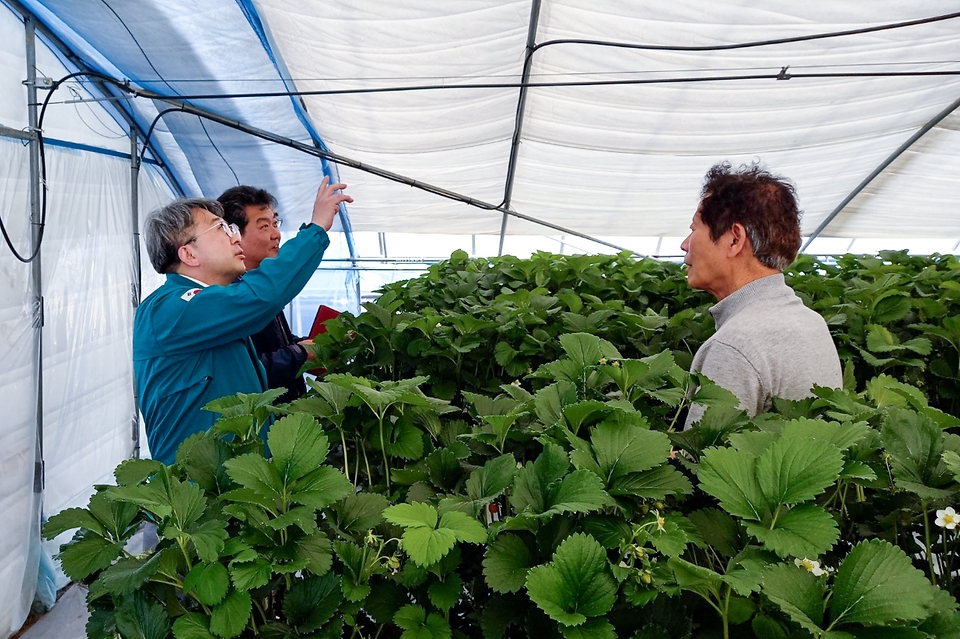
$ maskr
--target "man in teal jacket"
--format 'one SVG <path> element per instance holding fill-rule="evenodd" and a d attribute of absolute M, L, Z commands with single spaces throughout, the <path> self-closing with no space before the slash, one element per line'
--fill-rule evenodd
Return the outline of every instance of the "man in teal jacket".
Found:
<path fill-rule="evenodd" d="M 189 435 L 209 429 L 217 415 L 200 409 L 211 400 L 240 392 L 257 393 L 267 390 L 266 375 L 249 338 L 271 321 L 301 290 L 313 274 L 330 242 L 327 235 L 341 202 L 352 202 L 352 198 L 337 191 L 346 185 L 332 184 L 324 177 L 315 202 L 311 223 L 302 227 L 298 235 L 284 244 L 275 258 L 264 260 L 259 268 L 234 281 L 245 272 L 238 228 L 222 220 L 222 209 L 216 200 L 182 199 L 152 213 L 145 222 L 144 237 L 151 263 L 158 272 L 167 274 L 166 282 L 143 301 L 136 312 L 133 337 L 134 374 L 152 458 L 168 464 L 174 462 L 176 449 Z"/>

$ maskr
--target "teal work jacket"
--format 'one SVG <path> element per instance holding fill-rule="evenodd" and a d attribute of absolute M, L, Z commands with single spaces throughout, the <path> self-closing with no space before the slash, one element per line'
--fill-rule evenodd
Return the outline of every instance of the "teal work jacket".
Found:
<path fill-rule="evenodd" d="M 200 409 L 212 400 L 239 392 L 258 393 L 267 390 L 266 374 L 254 350 L 249 336 L 264 328 L 302 289 L 316 270 L 330 241 L 323 228 L 310 224 L 282 246 L 276 258 L 264 260 L 258 268 L 245 274 L 242 279 L 227 286 L 213 285 L 203 288 L 193 281 L 176 273 L 167 274 L 166 282 L 143 301 L 137 310 L 133 329 L 133 357 L 135 382 L 151 455 L 156 460 L 172 465 L 178 446 L 192 434 L 209 429 L 219 415 Z"/>

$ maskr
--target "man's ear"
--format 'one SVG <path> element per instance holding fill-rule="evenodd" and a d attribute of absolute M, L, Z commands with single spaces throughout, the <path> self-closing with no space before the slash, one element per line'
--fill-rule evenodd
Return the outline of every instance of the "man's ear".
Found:
<path fill-rule="evenodd" d="M 194 250 L 191 244 L 186 244 L 178 247 L 178 257 L 183 265 L 191 267 L 196 267 L 200 265 L 200 261 L 198 256 Z"/>
<path fill-rule="evenodd" d="M 749 244 L 749 239 L 747 235 L 745 227 L 740 223 L 734 223 L 731 227 L 730 231 L 731 235 L 730 244 L 728 250 L 728 257 L 735 257 L 741 255 L 745 249 L 748 255 L 752 255 L 752 248 Z"/>

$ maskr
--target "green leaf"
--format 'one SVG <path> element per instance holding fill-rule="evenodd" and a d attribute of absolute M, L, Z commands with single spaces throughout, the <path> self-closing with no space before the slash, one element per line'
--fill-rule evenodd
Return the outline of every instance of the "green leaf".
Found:
<path fill-rule="evenodd" d="M 662 463 L 670 456 L 671 442 L 664 433 L 636 428 L 620 424 L 600 424 L 591 436 L 591 442 L 605 487 L 627 474 L 642 472 Z"/>
<path fill-rule="evenodd" d="M 941 493 L 938 489 L 945 488 L 953 479 L 945 467 L 940 464 L 944 448 L 944 433 L 931 419 L 924 415 L 911 411 L 893 408 L 888 410 L 881 432 L 881 438 L 886 452 L 890 455 L 893 474 L 898 486 L 916 493 L 925 498 L 942 498 L 950 495 Z"/>
<path fill-rule="evenodd" d="M 823 632 L 822 626 L 824 621 L 824 581 L 803 568 L 789 564 L 779 564 L 764 570 L 763 593 L 783 610 L 791 619 L 816 636 Z"/>
<path fill-rule="evenodd" d="M 605 551 L 599 543 L 587 534 L 573 534 L 562 543 L 554 554 L 551 562 L 531 569 L 527 575 L 526 586 L 531 600 L 552 619 L 567 626 L 582 625 L 588 618 L 603 615 L 610 611 L 616 599 L 617 585 L 610 572 Z"/>
<path fill-rule="evenodd" d="M 534 397 L 534 403 L 537 416 L 542 423 L 548 426 L 555 424 L 563 419 L 562 407 L 577 402 L 577 393 L 575 385 L 567 381 L 561 381 L 537 391 Z"/>
<path fill-rule="evenodd" d="M 860 543 L 850 552 L 838 568 L 829 609 L 834 623 L 856 623 L 876 625 L 905 621 L 921 620 L 930 615 L 926 608 L 932 603 L 934 590 L 921 571 L 917 570 L 903 551 L 885 541 L 873 540 Z"/>
<path fill-rule="evenodd" d="M 781 432 L 781 438 L 792 438 L 790 437 L 817 439 L 832 444 L 841 450 L 845 450 L 863 441 L 872 431 L 868 423 L 864 422 L 848 423 L 809 419 L 798 419 L 784 423 Z"/>
<path fill-rule="evenodd" d="M 214 635 L 209 631 L 210 618 L 208 615 L 200 613 L 186 613 L 176 619 L 173 625 L 173 634 L 176 639 L 214 639 Z"/>
<path fill-rule="evenodd" d="M 321 628 L 338 610 L 343 599 L 338 576 L 331 573 L 321 577 L 314 576 L 301 581 L 297 581 L 284 597 L 283 602 L 283 611 L 288 623 L 297 629 L 300 634 L 306 634 Z"/>
<path fill-rule="evenodd" d="M 267 522 L 270 527 L 275 530 L 283 530 L 293 525 L 295 525 L 307 534 L 311 534 L 317 531 L 317 513 L 315 509 L 311 507 L 302 506 L 292 508 L 285 513 Z"/>
<path fill-rule="evenodd" d="M 454 533 L 458 541 L 473 543 L 485 543 L 487 540 L 487 532 L 483 525 L 475 519 L 462 512 L 456 511 L 450 511 L 443 514 L 440 520 L 439 528 L 450 530 Z"/>
<path fill-rule="evenodd" d="M 206 491 L 221 493 L 231 485 L 231 481 L 223 464 L 233 456 L 229 444 L 220 437 L 208 431 L 194 434 L 182 443 L 176 453 L 176 465 L 185 471 L 191 480 Z"/>
<path fill-rule="evenodd" d="M 517 472 L 513 494 L 510 499 L 516 511 L 521 512 L 528 509 L 535 513 L 542 513 L 548 509 L 549 491 L 550 485 L 564 476 L 569 468 L 570 464 L 566 453 L 557 445 L 547 441 L 544 445 L 543 451 L 534 462 L 529 462 Z"/>
<path fill-rule="evenodd" d="M 402 548 L 410 557 L 413 562 L 421 566 L 429 566 L 437 562 L 452 550 L 457 540 L 457 536 L 452 530 L 444 528 L 438 529 L 433 529 L 421 527 L 414 527 L 406 530 L 403 534 L 401 541 Z"/>
<path fill-rule="evenodd" d="M 839 530 L 835 519 L 823 508 L 814 504 L 800 504 L 780 514 L 772 529 L 763 524 L 748 522 L 746 526 L 747 532 L 757 538 L 767 548 L 784 557 L 788 556 L 801 557 L 815 557 L 823 554 L 833 547 L 839 537 Z"/>
<path fill-rule="evenodd" d="M 217 560 L 227 538 L 226 522 L 218 520 L 210 520 L 190 529 L 188 537 L 193 543 L 198 556 L 202 560 L 211 563 Z"/>
<path fill-rule="evenodd" d="M 185 577 L 183 583 L 184 592 L 196 590 L 197 600 L 206 605 L 211 606 L 221 603 L 226 596 L 229 589 L 230 581 L 227 570 L 221 563 L 199 563 Z"/>
<path fill-rule="evenodd" d="M 320 532 L 305 537 L 297 542 L 294 560 L 298 562 L 307 562 L 306 566 L 309 571 L 316 575 L 324 575 L 329 571 L 332 565 L 332 545 L 324 533 Z"/>
<path fill-rule="evenodd" d="M 432 613 L 428 615 L 422 607 L 415 605 L 407 605 L 400 609 L 394 617 L 394 623 L 405 631 L 401 635 L 401 639 L 450 639 L 452 635 L 451 629 L 448 622 L 439 615 Z"/>
<path fill-rule="evenodd" d="M 452 608 L 464 595 L 464 583 L 458 574 L 454 573 L 446 575 L 442 581 L 437 581 L 431 584 L 428 589 L 428 596 L 432 604 L 438 609 L 445 612 Z"/>
<path fill-rule="evenodd" d="M 666 564 L 673 572 L 674 578 L 681 589 L 694 592 L 709 601 L 718 601 L 723 583 L 720 575 L 709 568 L 699 566 L 676 557 L 671 557 Z"/>
<path fill-rule="evenodd" d="M 388 508 L 383 511 L 383 517 L 392 524 L 406 528 L 427 528 L 432 529 L 436 527 L 438 515 L 436 509 L 432 506 L 428 504 L 419 502 L 408 504 L 399 504 Z"/>
<path fill-rule="evenodd" d="M 114 543 L 98 536 L 90 536 L 72 542 L 64 546 L 60 555 L 61 563 L 64 573 L 74 581 L 82 581 L 95 572 L 109 566 L 121 553 L 123 549 L 123 543 Z"/>
<path fill-rule="evenodd" d="M 374 528 L 383 521 L 383 511 L 391 504 L 387 498 L 377 493 L 360 492 L 362 493 L 350 493 L 334 506 L 334 518 L 338 527 L 344 531 L 361 532 Z"/>
<path fill-rule="evenodd" d="M 737 554 L 737 549 L 740 544 L 739 537 L 739 531 L 736 521 L 727 513 L 719 509 L 709 508 L 692 512 L 688 516 L 705 542 L 715 550 L 724 555 L 731 557 Z"/>
<path fill-rule="evenodd" d="M 610 495 L 624 495 L 647 499 L 662 499 L 669 495 L 684 495 L 693 493 L 693 487 L 688 478 L 667 463 L 639 473 L 633 473 L 617 479 L 609 489 Z"/>
<path fill-rule="evenodd" d="M 294 502 L 317 509 L 325 508 L 349 494 L 356 492 L 352 483 L 337 469 L 327 466 L 322 466 L 310 472 L 292 484 L 289 491 L 289 499 Z"/>
<path fill-rule="evenodd" d="M 605 618 L 590 618 L 584 624 L 577 626 L 563 626 L 561 629 L 565 639 L 617 639 L 617 634 L 612 624 Z"/>
<path fill-rule="evenodd" d="M 756 463 L 756 471 L 759 485 L 771 505 L 793 504 L 811 500 L 835 483 L 843 466 L 843 457 L 839 449 L 831 444 L 820 440 L 795 437 L 779 439 L 758 457 Z"/>
<path fill-rule="evenodd" d="M 50 540 L 66 531 L 76 528 L 84 528 L 104 537 L 108 534 L 104 526 L 85 508 L 68 508 L 52 516 L 43 527 L 43 537 Z"/>
<path fill-rule="evenodd" d="M 237 483 L 259 495 L 271 499 L 276 499 L 284 493 L 284 485 L 277 471 L 277 467 L 269 462 L 260 455 L 255 453 L 251 453 L 227 460 L 224 464 L 230 477 Z"/>
<path fill-rule="evenodd" d="M 530 550 L 521 538 L 515 535 L 505 533 L 501 535 L 492 543 L 487 548 L 483 562 L 483 573 L 487 583 L 494 592 L 505 593 L 511 593 L 519 591 L 525 583 L 529 569 L 533 567 L 533 560 Z"/>
<path fill-rule="evenodd" d="M 283 485 L 287 486 L 317 468 L 325 461 L 329 448 L 328 440 L 318 423 L 311 416 L 303 414 L 294 414 L 279 419 L 270 428 L 268 435 L 268 443 L 272 458 L 272 462 Z"/>
<path fill-rule="evenodd" d="M 491 501 L 503 493 L 512 484 L 516 471 L 516 461 L 512 454 L 507 454 L 487 461 L 482 467 L 474 471 L 468 478 L 465 484 L 468 496 L 472 500 L 484 503 Z"/>
<path fill-rule="evenodd" d="M 766 501 L 756 477 L 757 458 L 751 454 L 727 448 L 710 448 L 704 453 L 698 473 L 701 489 L 720 500 L 721 504 L 726 511 L 738 517 L 761 521 Z"/>
<path fill-rule="evenodd" d="M 117 629 L 126 639 L 166 639 L 170 629 L 169 619 L 162 605 L 149 598 L 145 593 L 138 591 L 131 597 L 125 600 L 117 609 L 115 615 Z"/>
<path fill-rule="evenodd" d="M 119 486 L 135 485 L 138 484 L 158 472 L 163 468 L 163 464 L 157 461 L 148 459 L 129 459 L 124 461 L 115 469 L 114 474 Z"/>
<path fill-rule="evenodd" d="M 561 480 L 555 491 L 551 491 L 546 504 L 548 508 L 541 514 L 549 515 L 567 512 L 592 512 L 612 503 L 611 497 L 603 490 L 602 482 L 594 473 L 584 470 L 575 470 Z"/>
<path fill-rule="evenodd" d="M 251 593 L 244 591 L 231 590 L 224 600 L 213 608 L 210 621 L 210 629 L 213 634 L 228 639 L 239 635 L 247 625 L 252 609 Z"/>
<path fill-rule="evenodd" d="M 252 590 L 265 585 L 269 582 L 272 575 L 272 564 L 263 558 L 258 557 L 252 561 L 232 564 L 230 568 L 230 574 L 232 582 L 237 590 Z"/>
<path fill-rule="evenodd" d="M 104 570 L 100 577 L 101 583 L 113 594 L 125 595 L 133 593 L 156 574 L 160 568 L 164 559 L 164 553 L 177 552 L 173 549 L 168 548 L 160 551 L 148 557 L 139 557 L 125 558 Z"/>

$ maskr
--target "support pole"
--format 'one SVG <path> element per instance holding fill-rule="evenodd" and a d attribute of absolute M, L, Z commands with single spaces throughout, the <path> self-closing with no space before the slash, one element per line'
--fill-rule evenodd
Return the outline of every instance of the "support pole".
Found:
<path fill-rule="evenodd" d="M 135 125 L 131 124 L 130 128 L 131 182 L 130 188 L 131 196 L 131 212 L 133 248 L 133 279 L 131 285 L 131 302 L 134 309 L 138 308 L 142 293 L 142 280 L 139 223 L 139 183 L 140 163 L 138 149 L 138 131 Z M 139 399 L 135 381 L 131 376 L 133 395 L 132 435 L 133 449 L 133 458 L 138 459 L 140 455 L 140 438 Z"/>
<path fill-rule="evenodd" d="M 31 263 L 31 292 L 34 315 L 34 361 L 37 376 L 36 419 L 36 453 L 34 481 L 34 493 L 42 494 L 44 486 L 43 429 L 43 361 L 42 339 L 44 320 L 41 255 L 38 253 Z M 38 251 L 38 244 L 41 238 L 41 189 L 46 185 L 41 185 L 39 141 L 35 137 L 31 141 L 29 147 L 30 179 L 30 221 L 32 240 L 32 253 Z M 36 45 L 35 20 L 31 14 L 24 19 L 27 71 L 26 89 L 27 87 L 29 129 L 33 132 L 37 132 L 38 122 L 38 102 L 36 82 Z"/>
<path fill-rule="evenodd" d="M 809 246 L 851 201 L 870 183 L 879 175 L 896 159 L 924 135 L 957 109 L 960 105 L 960 99 L 958 99 L 936 115 L 902 144 L 864 179 L 823 221 L 808 238 L 801 248 L 801 252 L 805 251 Z"/>
<path fill-rule="evenodd" d="M 512 200 L 512 196 L 517 166 L 520 141 L 525 112 L 527 89 L 533 61 L 533 55 L 536 49 L 536 37 L 538 26 L 541 0 L 533 0 L 532 2 L 525 53 L 525 58 L 512 143 L 506 178 L 502 208 L 504 212 L 502 218 L 498 251 L 498 255 L 502 255 L 508 218 Z"/>

